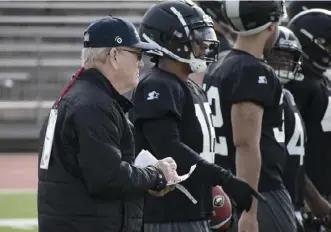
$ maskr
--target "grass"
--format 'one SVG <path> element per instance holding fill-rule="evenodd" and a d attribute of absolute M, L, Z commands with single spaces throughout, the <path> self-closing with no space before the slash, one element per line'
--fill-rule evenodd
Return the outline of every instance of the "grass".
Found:
<path fill-rule="evenodd" d="M 36 193 L 26 192 L 28 193 L 0 193 L 0 224 L 5 219 L 33 219 L 37 218 L 37 202 Z M 38 232 L 37 226 L 21 226 L 17 224 L 13 223 L 10 227 L 8 226 L 5 227 L 0 225 L 0 232 Z"/>
<path fill-rule="evenodd" d="M 18 229 L 7 227 L 0 227 L 0 232 L 38 232 L 38 228 L 36 227 L 32 229 Z"/>

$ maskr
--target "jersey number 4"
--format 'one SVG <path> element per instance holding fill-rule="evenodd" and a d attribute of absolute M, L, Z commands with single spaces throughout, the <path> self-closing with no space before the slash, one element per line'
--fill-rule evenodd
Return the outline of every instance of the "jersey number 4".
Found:
<path fill-rule="evenodd" d="M 288 152 L 289 155 L 299 155 L 300 157 L 300 165 L 303 165 L 303 158 L 305 153 L 304 144 L 304 131 L 302 121 L 298 113 L 294 113 L 295 124 L 293 133 L 289 140 L 286 139 L 287 145 L 286 143 L 286 148 Z M 284 143 L 285 141 L 285 130 L 288 129 L 284 127 L 284 122 L 287 118 L 284 118 L 284 110 L 282 113 L 282 128 L 280 131 L 278 128 L 274 128 L 274 135 L 278 143 Z M 280 100 L 280 105 L 283 104 L 284 93 L 283 95 L 282 93 Z"/>
<path fill-rule="evenodd" d="M 304 145 L 304 131 L 302 121 L 298 113 L 296 113 L 294 114 L 295 118 L 295 124 L 293 134 L 288 142 L 286 146 L 288 151 L 289 155 L 299 155 L 300 157 L 300 166 L 303 165 L 304 159 L 305 150 Z"/>

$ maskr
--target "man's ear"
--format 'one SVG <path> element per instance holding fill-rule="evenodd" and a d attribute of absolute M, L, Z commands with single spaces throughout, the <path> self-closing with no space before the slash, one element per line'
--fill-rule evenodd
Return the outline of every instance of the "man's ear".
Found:
<path fill-rule="evenodd" d="M 112 65 L 116 71 L 118 68 L 118 50 L 116 48 L 112 48 L 109 53 L 108 62 L 110 62 L 110 65 Z"/>
<path fill-rule="evenodd" d="M 267 27 L 267 29 L 269 32 L 273 32 L 276 28 L 276 25 L 273 23 Z"/>
<path fill-rule="evenodd" d="M 268 28 L 268 30 L 270 30 L 272 32 L 276 31 L 279 26 L 280 26 L 280 22 L 275 22 L 271 24 Z"/>

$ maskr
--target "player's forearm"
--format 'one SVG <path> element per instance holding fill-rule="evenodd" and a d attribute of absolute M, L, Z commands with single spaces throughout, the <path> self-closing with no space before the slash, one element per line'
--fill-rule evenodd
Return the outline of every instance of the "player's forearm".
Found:
<path fill-rule="evenodd" d="M 320 194 L 316 188 L 307 175 L 305 177 L 304 193 L 305 199 L 311 211 L 317 216 L 322 217 L 330 211 L 330 205 Z"/>
<path fill-rule="evenodd" d="M 157 120 L 146 121 L 142 126 L 142 130 L 145 137 L 148 141 L 151 146 L 154 156 L 158 159 L 162 159 L 169 156 L 173 158 L 181 169 L 185 169 L 189 170 L 191 166 L 198 163 L 202 159 L 196 152 L 186 145 L 180 141 L 180 137 L 179 132 L 177 126 L 177 122 L 173 119 L 169 117 Z"/>
<path fill-rule="evenodd" d="M 258 188 L 260 174 L 261 164 L 261 157 L 259 145 L 245 145 L 241 146 L 237 146 L 236 162 L 236 168 L 237 176 L 242 179 L 244 180 L 251 185 L 251 187 L 257 190 Z M 257 203 L 254 199 L 254 202 L 251 209 L 251 212 L 256 213 L 257 209 Z"/>
<path fill-rule="evenodd" d="M 168 156 L 172 157 L 176 162 L 178 166 L 181 170 L 185 170 L 189 171 L 189 168 L 193 165 L 197 164 L 194 174 L 189 178 L 194 179 L 195 183 L 201 183 L 213 185 L 213 186 L 220 185 L 225 181 L 227 181 L 232 174 L 230 171 L 213 164 L 206 161 L 198 154 L 192 149 L 182 142 L 181 142 L 179 133 L 177 127 L 176 121 L 170 118 L 165 118 L 161 120 L 145 122 L 142 127 L 143 128 L 143 132 L 150 144 L 154 155 L 159 159 L 164 158 Z"/>

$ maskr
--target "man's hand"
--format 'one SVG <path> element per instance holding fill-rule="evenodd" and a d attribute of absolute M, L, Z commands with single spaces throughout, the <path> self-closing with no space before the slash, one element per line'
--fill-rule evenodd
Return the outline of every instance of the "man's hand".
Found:
<path fill-rule="evenodd" d="M 170 157 L 168 157 L 161 160 L 158 160 L 154 167 L 156 167 L 162 171 L 165 177 L 167 182 L 172 181 L 176 181 L 180 180 L 180 179 L 176 171 L 177 167 L 177 166 L 176 162 Z"/>
<path fill-rule="evenodd" d="M 156 192 L 158 191 L 148 190 L 148 192 L 149 194 L 156 197 L 161 197 L 174 190 L 175 189 L 175 185 L 170 185 L 166 186 L 163 190 Z"/>
<path fill-rule="evenodd" d="M 238 224 L 238 232 L 258 232 L 258 224 L 256 216 L 256 214 L 243 212 L 243 213 L 240 218 Z"/>
<path fill-rule="evenodd" d="M 331 229 L 331 212 L 323 218 L 323 226 L 328 229 Z"/>

